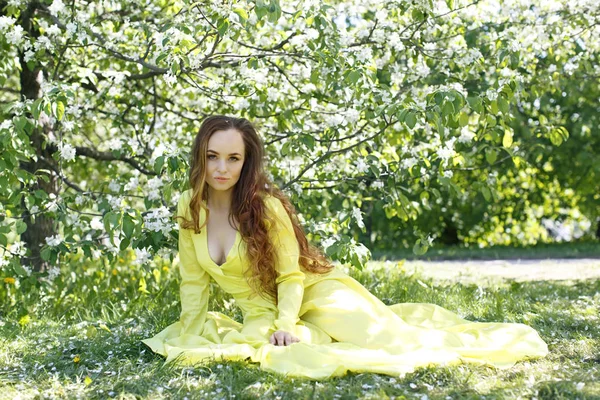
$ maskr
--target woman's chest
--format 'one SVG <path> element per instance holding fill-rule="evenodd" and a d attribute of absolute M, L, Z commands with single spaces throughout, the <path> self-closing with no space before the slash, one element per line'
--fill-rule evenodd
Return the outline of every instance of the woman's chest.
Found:
<path fill-rule="evenodd" d="M 231 226 L 226 216 L 218 215 L 212 215 L 207 221 L 206 231 L 208 254 L 212 261 L 219 266 L 225 262 L 233 247 L 236 242 L 238 231 Z"/>

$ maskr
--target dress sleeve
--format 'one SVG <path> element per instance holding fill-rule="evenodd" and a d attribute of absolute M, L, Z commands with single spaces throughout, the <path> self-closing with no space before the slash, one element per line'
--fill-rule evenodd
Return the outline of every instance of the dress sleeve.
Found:
<path fill-rule="evenodd" d="M 179 242 L 178 246 L 180 263 L 179 269 L 181 277 L 180 290 L 181 311 L 180 320 L 182 327 L 181 334 L 201 335 L 206 318 L 208 304 L 210 276 L 201 266 L 197 259 L 192 237 L 192 230 L 179 227 Z M 189 208 L 189 196 L 181 195 L 178 205 L 178 215 L 185 216 L 188 220 L 190 219 Z"/>
<path fill-rule="evenodd" d="M 304 282 L 305 274 L 300 270 L 299 263 L 299 245 L 294 232 L 291 220 L 279 199 L 275 198 L 270 198 L 275 218 L 275 224 L 271 228 L 273 233 L 274 245 L 276 249 L 278 258 L 276 268 L 278 276 L 276 280 L 278 299 L 278 316 L 274 323 L 276 329 L 292 333 L 296 330 L 294 328 L 299 319 L 298 314 L 302 302 L 304 291 Z"/>

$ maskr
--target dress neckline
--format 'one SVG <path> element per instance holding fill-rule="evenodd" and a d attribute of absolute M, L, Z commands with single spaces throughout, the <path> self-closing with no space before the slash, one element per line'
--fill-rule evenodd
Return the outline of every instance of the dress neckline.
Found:
<path fill-rule="evenodd" d="M 238 230 L 236 230 L 236 233 L 234 243 L 231 248 L 227 254 L 226 259 L 222 264 L 218 264 L 212 259 L 209 251 L 208 240 L 208 226 L 206 226 L 204 230 L 205 233 L 204 236 L 205 237 L 204 241 L 206 252 L 207 257 L 210 262 L 214 265 L 220 268 L 221 268 L 226 264 L 229 262 L 234 250 L 236 247 L 240 235 Z"/>

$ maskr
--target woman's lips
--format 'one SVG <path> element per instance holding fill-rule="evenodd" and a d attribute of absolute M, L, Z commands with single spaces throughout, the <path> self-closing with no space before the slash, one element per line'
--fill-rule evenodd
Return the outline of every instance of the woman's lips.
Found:
<path fill-rule="evenodd" d="M 222 182 L 229 180 L 228 178 L 214 178 L 219 181 L 224 181 Z"/>

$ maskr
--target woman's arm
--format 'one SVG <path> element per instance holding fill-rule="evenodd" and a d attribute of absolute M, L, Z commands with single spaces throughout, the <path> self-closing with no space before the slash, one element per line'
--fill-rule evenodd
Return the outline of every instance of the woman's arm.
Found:
<path fill-rule="evenodd" d="M 305 276 L 299 267 L 299 247 L 290 218 L 279 199 L 273 197 L 270 199 L 276 219 L 275 224 L 271 229 L 273 229 L 274 246 L 277 252 L 277 261 L 276 268 L 278 275 L 276 280 L 278 296 L 278 316 L 274 323 L 275 327 L 279 330 L 291 333 L 295 332 L 294 328 L 299 319 L 298 315 L 302 301 L 304 292 L 304 280 Z"/>
<path fill-rule="evenodd" d="M 192 231 L 180 227 L 179 232 L 179 242 L 178 247 L 179 251 L 180 265 L 179 269 L 181 277 L 180 290 L 181 309 L 180 320 L 182 327 L 181 334 L 201 335 L 206 318 L 208 304 L 210 276 L 203 269 L 197 259 L 192 237 Z M 188 196 L 181 195 L 178 205 L 178 215 L 185 216 L 189 219 L 189 200 Z"/>

